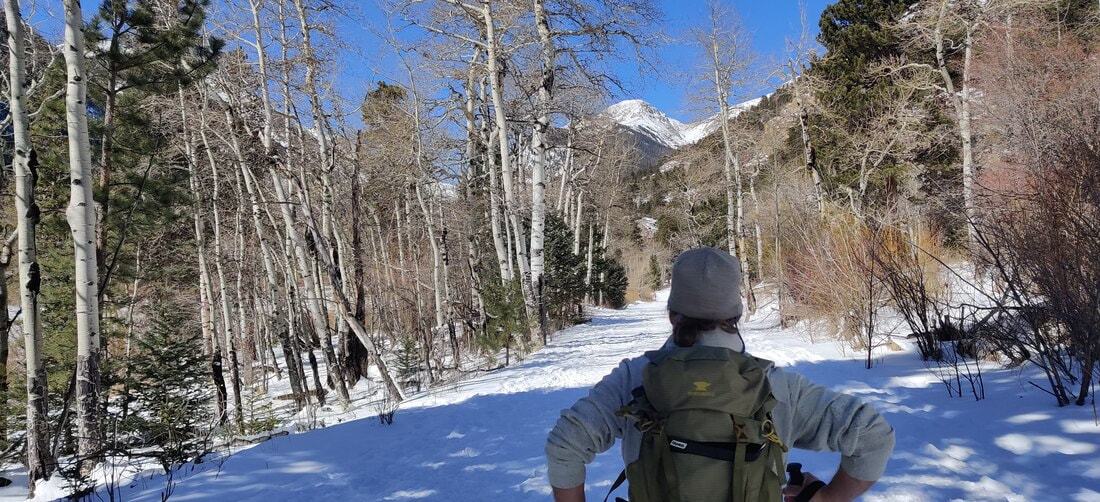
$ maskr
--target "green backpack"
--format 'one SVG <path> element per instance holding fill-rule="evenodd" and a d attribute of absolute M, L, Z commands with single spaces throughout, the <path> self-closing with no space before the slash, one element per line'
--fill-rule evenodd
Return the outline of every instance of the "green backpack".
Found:
<path fill-rule="evenodd" d="M 699 346 L 647 354 L 651 360 L 644 369 L 643 386 L 634 390 L 634 399 L 617 413 L 629 418 L 643 435 L 638 459 L 627 466 L 611 490 L 629 480 L 630 502 L 698 502 L 702 501 L 777 502 L 781 500 L 781 486 L 785 483 L 783 454 L 787 449 L 777 436 L 770 413 L 776 403 L 766 376 L 766 362 L 725 348 Z"/>

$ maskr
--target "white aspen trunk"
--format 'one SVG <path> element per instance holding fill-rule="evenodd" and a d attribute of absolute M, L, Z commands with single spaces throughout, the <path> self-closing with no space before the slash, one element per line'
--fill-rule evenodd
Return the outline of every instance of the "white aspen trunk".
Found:
<path fill-rule="evenodd" d="M 515 272 L 515 255 L 513 252 L 513 242 L 514 228 L 510 219 L 506 217 L 503 218 L 504 228 L 503 236 L 505 239 L 506 252 L 508 257 L 508 264 L 513 273 L 513 279 Z"/>
<path fill-rule="evenodd" d="M 317 255 L 321 257 L 322 264 L 328 273 L 339 312 L 343 316 L 363 345 L 377 355 L 376 360 L 385 383 L 393 398 L 399 401 L 404 400 L 404 396 L 383 360 L 379 351 L 360 322 L 354 316 L 354 310 L 344 293 L 328 248 L 324 240 L 317 238 L 317 224 L 310 210 L 308 201 L 303 199 L 302 208 L 307 227 L 313 231 L 317 248 Z M 315 285 L 312 270 L 307 261 L 303 240 L 298 234 L 287 204 L 282 204 L 284 220 L 287 228 L 287 233 L 294 247 L 295 254 L 298 259 L 299 267 L 306 290 L 312 291 Z M 320 333 L 327 329 L 327 324 L 319 315 L 315 320 L 315 329 Z M 288 200 L 280 183 L 276 179 L 276 195 L 279 200 Z M 320 307 L 315 297 L 307 302 L 311 311 L 316 309 L 320 313 Z"/>
<path fill-rule="evenodd" d="M 291 200 L 282 179 L 273 168 L 268 171 L 276 191 L 276 198 L 280 206 L 286 237 L 292 247 L 293 258 L 287 257 L 297 264 L 297 271 L 302 281 L 302 289 L 298 294 L 305 302 L 315 337 L 309 337 L 311 341 L 315 339 L 321 344 L 321 338 L 325 341 L 323 349 L 330 377 L 343 404 L 347 404 L 350 399 L 345 386 L 339 384 L 343 376 L 331 347 L 331 337 L 326 312 L 321 303 L 320 286 L 315 275 L 315 268 L 306 249 L 303 238 L 299 233 L 289 206 Z M 316 60 L 310 40 L 311 30 L 306 18 L 304 6 L 300 0 L 295 0 L 293 4 L 295 8 L 300 31 L 302 57 L 306 63 L 305 91 L 309 97 L 311 113 L 317 133 L 319 159 L 323 170 L 327 169 L 329 157 L 328 132 L 326 128 L 326 120 L 320 106 L 320 99 L 316 89 Z M 300 172 L 299 206 L 307 220 L 307 228 L 317 245 L 318 255 L 329 252 L 322 239 L 321 232 L 312 216 L 308 194 L 303 192 L 307 181 L 304 172 Z M 291 91 L 292 69 L 290 64 L 283 64 L 283 95 L 286 119 L 283 123 L 283 135 L 289 144 L 291 122 L 296 119 Z M 280 22 L 280 44 L 282 48 L 284 61 L 288 60 L 289 39 L 286 29 L 288 21 L 283 2 L 277 5 Z M 307 353 L 318 391 L 320 397 L 323 388 L 316 366 L 316 358 L 312 348 Z M 295 172 L 289 148 L 283 163 L 287 174 Z M 305 149 L 302 126 L 298 121 L 297 129 L 301 147 Z M 330 255 L 321 258 L 331 261 Z"/>
<path fill-rule="evenodd" d="M 290 197 L 273 169 L 270 173 L 275 187 L 277 201 L 284 201 L 280 206 L 286 234 L 293 248 L 293 254 L 296 261 L 298 273 L 302 281 L 302 289 L 305 293 L 305 302 L 315 335 L 320 339 L 329 337 L 329 328 L 326 315 L 320 301 L 320 288 L 315 275 L 315 267 L 311 261 L 302 236 L 300 235 L 289 206 Z M 313 233 L 318 255 L 325 261 L 331 261 L 327 248 L 320 239 L 309 209 L 310 203 L 303 192 L 298 191 L 299 203 L 298 205 L 307 221 L 306 225 Z M 341 391 L 337 384 L 338 396 L 346 406 L 349 397 Z M 338 371 L 336 366 L 329 366 L 330 375 Z M 325 361 L 330 365 L 335 361 Z M 326 351 L 326 360 L 330 356 Z"/>
<path fill-rule="evenodd" d="M 187 106 L 181 86 L 178 91 L 184 138 L 184 153 L 188 163 L 189 187 L 195 198 L 193 210 L 193 220 L 199 276 L 200 302 L 200 319 L 203 341 L 204 355 L 210 357 L 211 376 L 216 388 L 215 412 L 219 425 L 224 425 L 227 412 L 227 395 L 223 378 L 221 354 L 217 347 L 214 320 L 213 295 L 209 270 L 205 255 L 206 241 L 203 198 L 196 172 L 196 157 L 190 132 L 191 128 L 187 113 Z"/>
<path fill-rule="evenodd" d="M 399 200 L 394 200 L 394 220 L 396 221 L 397 231 L 398 259 L 399 270 L 401 271 L 402 280 L 404 283 L 404 275 L 407 268 L 407 264 L 405 256 L 404 233 L 402 213 Z M 381 228 L 379 225 L 379 231 Z"/>
<path fill-rule="evenodd" d="M 777 300 L 777 309 L 779 316 L 781 327 L 786 327 L 786 322 L 783 314 L 784 302 L 784 280 L 782 256 L 781 229 L 780 192 L 780 176 L 778 172 L 778 163 L 775 161 L 773 170 L 774 206 L 775 219 L 774 226 L 774 266 L 776 278 Z"/>
<path fill-rule="evenodd" d="M 939 13 L 933 32 L 937 65 L 947 93 L 947 97 L 955 112 L 962 152 L 963 202 L 965 215 L 967 219 L 968 247 L 971 253 L 976 252 L 977 248 L 975 243 L 976 233 L 973 216 L 973 157 L 970 118 L 970 67 L 972 56 L 973 31 L 974 27 L 972 22 L 967 23 L 964 45 L 964 62 L 961 91 L 957 93 L 954 81 L 947 66 L 944 37 L 942 24 L 949 8 L 947 0 L 941 0 Z"/>
<path fill-rule="evenodd" d="M 376 263 L 380 259 L 381 268 L 384 272 L 387 286 L 391 292 L 397 291 L 397 285 L 392 272 L 393 268 L 391 264 L 387 248 L 386 242 L 382 241 L 377 246 L 376 254 L 381 257 L 376 256 Z M 377 211 L 372 208 L 369 212 L 375 227 L 379 229 L 383 228 L 379 217 Z M 403 267 L 403 264 L 399 266 Z"/>
<path fill-rule="evenodd" d="M 492 150 L 497 143 L 494 136 L 490 135 L 487 142 L 489 151 L 486 157 L 486 168 L 488 172 L 490 181 L 489 188 L 490 210 L 490 217 L 493 241 L 502 280 L 502 284 L 506 285 L 515 277 L 510 256 L 510 247 L 505 232 L 502 228 L 498 180 L 496 162 Z"/>
<path fill-rule="evenodd" d="M 723 146 L 723 168 L 727 207 L 726 215 L 727 237 L 727 246 L 730 253 L 739 259 L 742 271 L 742 290 L 746 297 L 746 313 L 750 314 L 755 311 L 755 296 L 752 290 L 744 239 L 744 198 L 741 166 L 735 151 L 729 127 L 729 96 L 732 74 L 722 74 L 732 70 L 723 66 L 719 27 L 720 19 L 717 11 L 712 10 L 713 29 L 705 46 L 710 52 L 710 67 L 715 88 L 715 104 L 718 109 L 721 126 Z"/>
<path fill-rule="evenodd" d="M 584 190 L 580 189 L 577 194 L 573 226 L 573 235 L 574 239 L 572 251 L 574 255 L 580 255 L 580 241 L 581 243 L 580 231 L 583 214 L 583 202 Z"/>
<path fill-rule="evenodd" d="M 135 268 L 136 272 L 132 285 L 127 311 L 124 361 L 124 371 L 121 410 L 121 420 L 126 421 L 129 414 L 128 406 L 131 381 L 131 363 L 132 341 L 134 330 L 134 315 L 136 308 L 138 293 L 140 282 L 141 257 L 140 248 L 138 248 L 135 254 Z"/>
<path fill-rule="evenodd" d="M 238 340 L 246 349 L 242 354 L 232 349 L 230 361 L 233 367 L 239 371 L 241 366 L 245 367 L 244 375 L 237 383 L 238 387 L 253 385 L 253 360 L 254 352 L 250 352 L 253 346 L 251 335 L 248 329 L 246 308 L 248 304 L 242 288 L 244 264 L 244 238 L 241 208 L 244 202 L 240 185 L 240 178 L 239 173 L 235 173 L 237 188 L 238 202 L 234 216 L 234 232 L 236 237 L 234 259 L 236 263 L 236 275 L 234 287 L 234 314 L 238 323 Z M 242 409 L 242 425 L 243 423 L 243 407 Z M 234 356 L 241 355 L 240 359 Z M 238 389 L 239 393 L 244 389 Z"/>
<path fill-rule="evenodd" d="M 479 48 L 472 59 L 468 69 L 468 74 L 464 89 L 466 99 L 464 112 L 466 121 L 467 144 L 466 149 L 466 164 L 464 190 L 464 200 L 470 206 L 474 201 L 475 195 L 473 189 L 473 184 L 478 175 L 475 162 L 480 135 L 475 115 L 477 105 L 475 92 L 477 84 L 476 63 L 481 53 Z M 477 215 L 472 211 L 468 211 L 467 222 L 471 231 L 467 235 L 467 251 L 466 256 L 470 282 L 470 294 L 475 303 L 475 318 L 470 324 L 480 323 L 485 317 L 484 301 L 481 292 L 482 286 L 477 264 L 478 260 L 478 245 L 477 232 L 471 230 L 477 227 Z M 466 329 L 465 332 L 468 343 L 473 346 L 474 329 Z"/>
<path fill-rule="evenodd" d="M 5 306 L 0 315 L 0 333 L 10 333 L 10 327 L 14 324 L 15 318 L 8 318 L 9 293 L 7 281 L 9 268 L 12 262 L 12 256 L 19 253 L 15 248 L 18 237 L 18 229 L 9 233 L 0 244 L 0 277 L 6 279 L 0 283 L 0 306 Z M 3 335 L 0 339 L 0 391 L 6 394 L 10 389 L 10 381 L 8 377 L 10 348 L 10 338 Z M 8 431 L 8 425 L 6 420 L 0 420 L 0 437 L 7 437 Z M 8 230 L 5 224 L 4 231 Z"/>
<path fill-rule="evenodd" d="M 755 239 L 756 257 L 756 269 L 761 276 L 763 275 L 763 258 L 762 237 L 761 228 L 759 220 L 760 216 L 760 203 L 755 188 L 755 181 L 760 171 L 759 166 L 750 176 L 749 179 L 750 195 L 754 206 L 753 221 Z"/>
<path fill-rule="evenodd" d="M 592 282 L 593 260 L 594 236 L 594 224 L 590 222 L 588 226 L 588 241 L 587 249 L 585 282 L 586 296 L 587 303 L 592 303 L 590 290 Z"/>
<path fill-rule="evenodd" d="M 562 220 L 568 225 L 572 220 L 571 216 L 572 212 L 572 204 L 574 199 L 573 194 L 573 185 L 572 180 L 566 185 L 565 200 L 562 211 Z"/>
<path fill-rule="evenodd" d="M 566 149 L 566 156 L 563 168 L 561 174 L 558 196 L 555 206 L 555 211 L 562 215 L 564 220 L 568 218 L 564 216 L 567 212 L 567 208 L 563 213 L 564 205 L 568 203 L 566 192 L 566 188 L 572 174 L 572 169 L 574 157 L 573 146 L 575 131 L 572 120 L 568 129 Z"/>
<path fill-rule="evenodd" d="M 285 240 L 286 244 L 282 248 L 283 261 L 281 260 L 284 270 L 283 277 L 285 309 L 287 313 L 287 337 L 289 344 L 288 349 L 292 356 L 287 362 L 300 377 L 300 383 L 303 394 L 301 398 L 305 405 L 309 405 L 312 398 L 317 399 L 319 403 L 324 401 L 323 389 L 317 388 L 315 392 L 310 390 L 308 378 L 302 358 L 302 352 L 303 346 L 299 332 L 300 320 L 298 313 L 297 290 L 297 276 L 289 240 Z"/>
<path fill-rule="evenodd" d="M 721 126 L 723 146 L 723 169 L 727 207 L 726 214 L 726 233 L 728 250 L 731 255 L 738 256 L 736 245 L 737 231 L 735 199 L 735 183 L 732 166 L 734 156 L 729 129 L 728 98 L 720 71 L 721 59 L 718 42 L 716 38 L 711 45 L 715 90 L 715 101 Z"/>
<path fill-rule="evenodd" d="M 230 127 L 231 146 L 235 154 L 239 169 L 247 194 L 253 226 L 260 246 L 260 253 L 264 268 L 268 299 L 271 305 L 274 322 L 273 329 L 282 346 L 283 354 L 288 366 L 288 376 L 296 407 L 299 411 L 307 404 L 300 381 L 304 378 L 298 370 L 299 366 L 292 361 L 295 356 L 288 333 L 287 314 L 281 298 L 286 294 L 278 277 L 275 259 L 276 254 L 272 247 L 261 217 L 261 210 L 266 211 L 267 204 L 258 182 L 249 168 L 243 155 L 236 132 L 232 127 L 232 118 L 227 110 L 226 115 L 227 123 Z M 270 134 L 270 126 L 266 120 L 270 117 L 265 117 L 265 137 Z M 265 139 L 265 151 L 270 151 L 270 139 Z M 269 113 L 271 107 L 265 103 L 265 107 Z"/>
<path fill-rule="evenodd" d="M 350 394 L 346 387 L 342 365 L 336 357 L 332 337 L 333 327 L 329 321 L 330 313 L 326 305 L 328 301 L 325 294 L 324 277 L 328 276 L 330 288 L 340 288 L 344 291 L 341 284 L 332 281 L 332 276 L 328 264 L 334 264 L 331 254 L 322 260 L 310 260 L 311 272 L 316 279 L 313 283 L 312 297 L 317 299 L 322 308 L 325 331 L 315 333 L 312 339 L 315 347 L 321 349 L 326 365 L 326 383 L 329 389 L 336 391 L 338 399 L 346 406 L 350 403 Z M 308 194 L 298 189 L 297 193 L 299 200 L 308 200 Z M 310 213 L 307 221 L 323 227 L 323 223 L 318 225 L 316 218 Z M 321 230 L 311 229 L 316 242 Z M 302 203 L 303 208 L 311 203 L 307 201 Z M 331 317 L 340 317 L 338 312 Z M 331 267 L 335 271 L 335 264 Z M 317 253 L 321 252 L 319 247 Z"/>
<path fill-rule="evenodd" d="M 75 259 L 75 310 L 77 325 L 77 347 L 76 400 L 78 431 L 78 455 L 81 472 L 86 473 L 101 460 L 100 424 L 98 406 L 100 375 L 99 361 L 100 335 L 98 304 L 98 285 L 96 252 L 95 205 L 92 194 L 92 168 L 87 121 L 85 63 L 83 20 L 79 0 L 63 0 L 65 15 L 65 36 L 64 51 L 67 74 L 66 101 L 66 119 L 68 133 L 71 195 L 66 217 L 72 231 Z"/>
<path fill-rule="evenodd" d="M 309 23 L 304 3 L 300 0 L 294 0 L 300 28 L 299 33 L 302 39 L 301 48 L 306 67 L 304 89 L 309 98 L 312 121 L 318 137 L 318 150 L 323 187 L 322 200 L 322 229 L 310 228 L 314 238 L 319 243 L 319 250 L 323 247 L 328 253 L 331 248 L 324 239 L 332 237 L 329 222 L 330 207 L 329 172 L 334 168 L 335 156 L 329 140 L 330 135 L 327 119 L 322 106 L 321 97 L 316 84 L 317 75 L 320 71 L 318 59 L 315 55 L 311 40 L 312 28 Z M 325 346 L 324 352 L 329 370 L 329 378 L 332 379 L 341 400 L 345 403 L 350 401 L 342 365 L 335 355 L 330 331 L 326 329 L 323 333 Z M 304 208 L 308 221 L 317 224 L 310 212 L 306 180 L 303 175 L 300 196 L 305 199 Z M 338 272 L 333 255 L 329 254 L 324 259 L 325 267 L 333 269 L 329 271 L 330 279 Z M 330 281 L 332 289 L 341 288 L 340 284 Z M 341 290 L 336 293 L 346 299 L 345 291 Z M 345 308 L 351 312 L 355 309 Z"/>
<path fill-rule="evenodd" d="M 30 121 L 26 110 L 25 67 L 24 63 L 25 51 L 23 25 L 18 0 L 3 0 L 8 38 L 7 42 L 10 77 L 9 109 L 13 134 L 13 166 L 15 181 L 15 210 L 17 225 L 17 268 L 26 364 L 26 461 L 30 494 L 33 497 L 36 481 L 49 479 L 54 463 L 49 446 L 47 391 L 47 378 L 42 356 L 42 330 L 38 298 L 41 282 L 40 266 L 37 262 L 36 229 L 40 211 L 34 199 L 37 180 L 37 158 L 30 140 Z M 0 335 L 7 336 L 7 300 L 5 294 L 5 301 L 1 304 L 4 328 Z M 7 374 L 6 350 L 0 363 Z M 11 242 L 4 247 L 10 252 Z M 0 280 L 6 280 L 6 275 L 0 275 Z M 5 264 L 10 260 L 10 256 L 4 258 Z"/>
<path fill-rule="evenodd" d="M 787 62 L 791 77 L 795 100 L 798 110 L 799 123 L 803 148 L 805 167 L 811 174 L 816 202 L 818 207 L 819 216 L 823 217 L 825 212 L 824 199 L 824 190 L 822 177 L 816 163 L 816 155 L 809 132 L 808 117 L 808 110 L 802 93 L 802 89 L 799 80 L 802 76 L 796 73 L 793 60 Z"/>
<path fill-rule="evenodd" d="M 436 220 L 440 228 L 439 241 L 444 302 L 446 310 L 446 323 L 451 344 L 456 369 L 462 370 L 460 348 L 456 335 L 455 316 L 455 304 L 450 285 L 450 257 L 447 240 L 448 230 L 442 206 L 439 202 L 443 196 L 440 188 L 433 195 L 432 200 L 436 201 L 435 210 Z"/>
<path fill-rule="evenodd" d="M 444 316 L 443 293 L 443 287 L 441 281 L 440 271 L 441 267 L 441 256 L 432 214 L 429 210 L 424 198 L 419 184 L 415 184 L 415 192 L 424 220 L 425 227 L 432 252 L 433 265 L 432 270 L 435 323 L 433 329 L 438 330 L 445 324 Z"/>
<path fill-rule="evenodd" d="M 494 147 L 498 144 L 497 140 L 498 136 L 497 131 L 490 129 L 488 109 L 488 102 L 486 98 L 486 86 L 483 78 L 479 85 L 479 98 L 482 105 L 485 118 L 481 122 L 480 133 L 483 141 L 486 145 L 485 165 L 489 176 L 489 182 L 488 195 L 490 203 L 490 218 L 492 235 L 502 284 L 506 286 L 514 277 L 508 245 L 507 237 L 502 229 L 500 201 L 500 191 L 496 161 L 497 157 L 494 153 Z"/>
<path fill-rule="evenodd" d="M 537 315 L 534 294 L 531 288 L 531 273 L 524 236 L 524 227 L 520 217 L 513 183 L 511 159 L 508 147 L 508 123 L 504 112 L 503 87 L 498 66 L 499 53 L 491 2 L 485 2 L 482 8 L 482 16 L 486 31 L 486 45 L 488 68 L 490 80 L 490 89 L 499 136 L 502 179 L 505 197 L 505 211 L 510 221 L 515 239 L 515 255 L 521 278 L 521 287 L 524 297 L 528 320 Z"/>
<path fill-rule="evenodd" d="M 352 300 L 353 311 L 359 312 L 352 289 L 355 280 L 349 269 L 348 257 L 352 256 L 343 233 L 337 223 L 337 219 L 333 213 L 333 207 L 330 203 L 328 209 L 329 213 L 328 217 L 331 223 L 332 241 L 335 243 L 338 269 L 342 282 L 343 294 Z M 346 363 L 346 336 L 349 328 L 345 319 L 340 316 L 335 316 L 336 327 L 335 325 L 336 341 L 334 345 L 336 360 L 340 362 L 341 378 L 344 382 L 345 387 L 354 386 L 354 382 L 348 382 Z M 352 175 L 357 177 L 357 172 Z"/>
<path fill-rule="evenodd" d="M 607 214 L 605 214 L 605 219 L 602 234 L 602 238 L 601 242 L 605 250 L 607 249 L 609 236 L 610 218 L 610 207 Z"/>
<path fill-rule="evenodd" d="M 263 0 L 249 0 L 250 10 L 252 17 L 254 34 L 256 39 L 254 46 L 257 56 L 257 65 L 261 94 L 261 100 L 264 121 L 261 139 L 266 155 L 271 156 L 272 152 L 273 117 L 266 61 L 265 40 L 263 32 L 263 26 L 260 19 L 260 10 Z"/>
<path fill-rule="evenodd" d="M 300 409 L 309 404 L 309 391 L 308 382 L 302 362 L 296 327 L 296 319 L 293 308 L 293 288 L 290 284 L 294 276 L 292 260 L 285 245 L 283 251 L 284 280 L 280 283 L 275 276 L 269 272 L 268 278 L 285 287 L 279 289 L 277 296 L 283 296 L 286 306 L 277 298 L 273 298 L 273 308 L 278 313 L 285 313 L 282 319 L 286 323 L 277 326 L 287 364 L 296 406 Z M 256 39 L 255 44 L 259 74 L 264 122 L 261 139 L 266 155 L 271 158 L 272 164 L 276 162 L 273 147 L 273 109 L 266 62 L 265 39 L 260 18 L 261 0 L 250 0 L 250 5 Z M 246 181 L 252 181 L 248 186 L 255 186 L 255 191 L 278 241 L 286 242 L 289 240 L 279 235 L 278 226 L 259 188 L 258 182 L 249 170 L 246 174 Z M 278 8 L 280 23 L 280 38 L 283 60 L 287 61 L 287 50 L 286 24 L 282 3 L 278 3 Z M 284 120 L 283 134 L 285 140 L 289 143 L 289 120 Z M 269 246 L 269 257 L 274 261 L 277 255 L 273 247 Z M 280 183 L 272 170 L 271 177 L 274 183 Z M 286 96 L 290 94 L 288 88 L 284 87 Z M 294 385 L 294 379 L 298 382 L 297 389 Z M 289 152 L 287 152 L 287 161 L 289 165 Z M 317 397 L 321 397 L 320 388 Z"/>
<path fill-rule="evenodd" d="M 547 337 L 547 325 L 545 297 L 543 291 L 543 276 L 545 267 L 544 242 L 546 205 L 545 200 L 545 181 L 552 96 L 557 55 L 551 35 L 548 18 L 543 0 L 532 0 L 536 26 L 541 46 L 541 77 L 537 93 L 536 116 L 532 134 L 531 146 L 533 153 L 533 162 L 531 168 L 531 196 L 532 212 L 530 258 L 531 287 L 539 314 L 537 327 L 532 320 L 530 327 L 533 337 L 537 328 L 541 333 L 544 344 Z"/>
<path fill-rule="evenodd" d="M 239 368 L 233 334 L 234 326 L 232 315 L 231 297 L 225 277 L 220 212 L 220 180 L 217 161 L 208 140 L 205 113 L 200 112 L 199 136 L 206 154 L 212 178 L 211 209 L 213 225 L 214 266 L 219 295 L 224 347 L 230 368 L 230 383 L 232 387 L 233 420 L 238 434 L 244 434 L 244 421 Z M 201 98 L 206 102 L 206 95 Z"/>
<path fill-rule="evenodd" d="M 959 125 L 960 137 L 962 144 L 962 164 L 964 209 L 967 219 L 968 234 L 972 252 L 977 249 L 975 242 L 977 233 L 974 210 L 975 206 L 974 196 L 975 172 L 973 153 L 973 144 L 971 122 L 971 65 L 973 57 L 973 25 L 967 25 L 964 47 L 964 63 L 963 68 L 960 100 Z"/>

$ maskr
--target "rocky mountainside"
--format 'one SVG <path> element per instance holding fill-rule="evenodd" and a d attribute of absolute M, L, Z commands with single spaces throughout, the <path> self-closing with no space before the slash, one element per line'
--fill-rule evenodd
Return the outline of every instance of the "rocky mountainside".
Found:
<path fill-rule="evenodd" d="M 644 161 L 638 166 L 639 170 L 646 170 L 657 165 L 660 160 L 675 150 L 694 144 L 717 130 L 720 125 L 718 114 L 695 122 L 683 123 L 669 116 L 644 100 L 630 99 L 611 105 L 601 113 L 620 127 L 622 131 L 632 137 Z M 730 119 L 759 103 L 761 98 L 757 98 L 730 107 Z"/>
<path fill-rule="evenodd" d="M 675 149 L 695 143 L 717 130 L 720 124 L 718 114 L 695 122 L 685 124 L 670 117 L 644 100 L 634 99 L 619 102 L 608 107 L 604 112 L 611 120 L 668 148 Z M 760 97 L 730 107 L 730 115 L 731 119 L 760 102 Z"/>

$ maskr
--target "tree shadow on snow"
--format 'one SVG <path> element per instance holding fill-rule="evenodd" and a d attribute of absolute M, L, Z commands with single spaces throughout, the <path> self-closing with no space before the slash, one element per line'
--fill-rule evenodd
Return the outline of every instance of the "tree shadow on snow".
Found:
<path fill-rule="evenodd" d="M 545 393 L 540 391 L 478 396 L 454 405 L 398 411 L 393 425 L 383 426 L 375 419 L 352 421 L 307 433 L 277 438 L 228 457 L 219 468 L 217 461 L 207 461 L 192 472 L 177 475 L 172 501 L 391 500 L 545 500 L 549 497 L 544 454 L 546 435 L 556 422 L 560 411 L 588 393 L 586 389 L 565 389 Z M 168 479 L 162 475 L 137 481 L 122 494 L 123 501 L 160 501 Z M 589 468 L 589 478 L 594 484 L 605 478 L 608 485 L 622 467 L 617 447 L 612 449 Z"/>
<path fill-rule="evenodd" d="M 177 477 L 173 501 L 390 500 L 548 500 L 543 448 L 546 436 L 562 410 L 588 393 L 587 387 L 560 390 L 481 395 L 453 405 L 398 411 L 393 425 L 384 426 L 374 419 L 353 421 L 304 434 L 278 438 L 226 458 L 223 465 L 211 460 Z M 1025 382 L 1036 375 L 1009 369 L 985 373 L 987 399 L 977 402 L 971 397 L 949 398 L 945 388 L 911 352 L 880 357 L 869 371 L 857 360 L 806 361 L 790 368 L 821 384 L 859 395 L 876 406 L 897 430 L 897 448 L 884 477 L 867 496 L 867 500 L 1099 500 L 1100 494 L 1087 487 L 1100 486 L 1100 429 L 1094 425 L 1090 408 L 1057 408 L 1050 398 Z M 588 469 L 588 496 L 599 501 L 622 467 L 618 446 L 599 456 Z M 802 462 L 807 470 L 829 477 L 840 462 L 837 454 L 793 451 L 790 460 Z M 140 481 L 123 493 L 123 501 L 158 501 L 167 480 L 162 475 Z"/>
<path fill-rule="evenodd" d="M 912 353 L 905 352 L 880 357 L 872 370 L 865 369 L 862 361 L 838 360 L 800 363 L 790 369 L 830 387 L 858 395 L 877 407 L 896 430 L 897 446 L 886 473 L 867 498 L 885 500 L 1100 500 L 1100 432 L 1090 407 L 1057 407 L 1053 398 L 1027 383 L 1031 380 L 1042 384 L 1042 375 L 1033 370 L 1003 369 L 984 372 L 986 399 L 977 402 L 971 394 L 968 382 L 963 378 L 963 397 L 949 397 L 945 385 Z M 807 470 L 830 477 L 839 463 L 835 454 L 794 451 L 790 459 L 804 463 Z"/>

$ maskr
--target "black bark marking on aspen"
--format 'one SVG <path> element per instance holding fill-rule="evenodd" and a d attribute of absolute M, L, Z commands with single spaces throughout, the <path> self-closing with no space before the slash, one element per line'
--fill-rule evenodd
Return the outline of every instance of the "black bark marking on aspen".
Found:
<path fill-rule="evenodd" d="M 32 200 L 27 210 L 25 217 L 29 221 L 31 225 L 36 225 L 39 221 L 40 213 L 40 209 L 38 205 Z"/>
<path fill-rule="evenodd" d="M 39 179 L 37 171 L 38 163 L 37 151 L 32 147 L 29 152 L 27 166 L 30 177 L 30 188 L 33 190 L 37 185 L 38 179 Z"/>
<path fill-rule="evenodd" d="M 41 282 L 40 269 L 39 264 L 35 261 L 30 264 L 28 272 L 28 277 L 26 285 L 27 289 L 35 296 L 39 294 Z"/>

